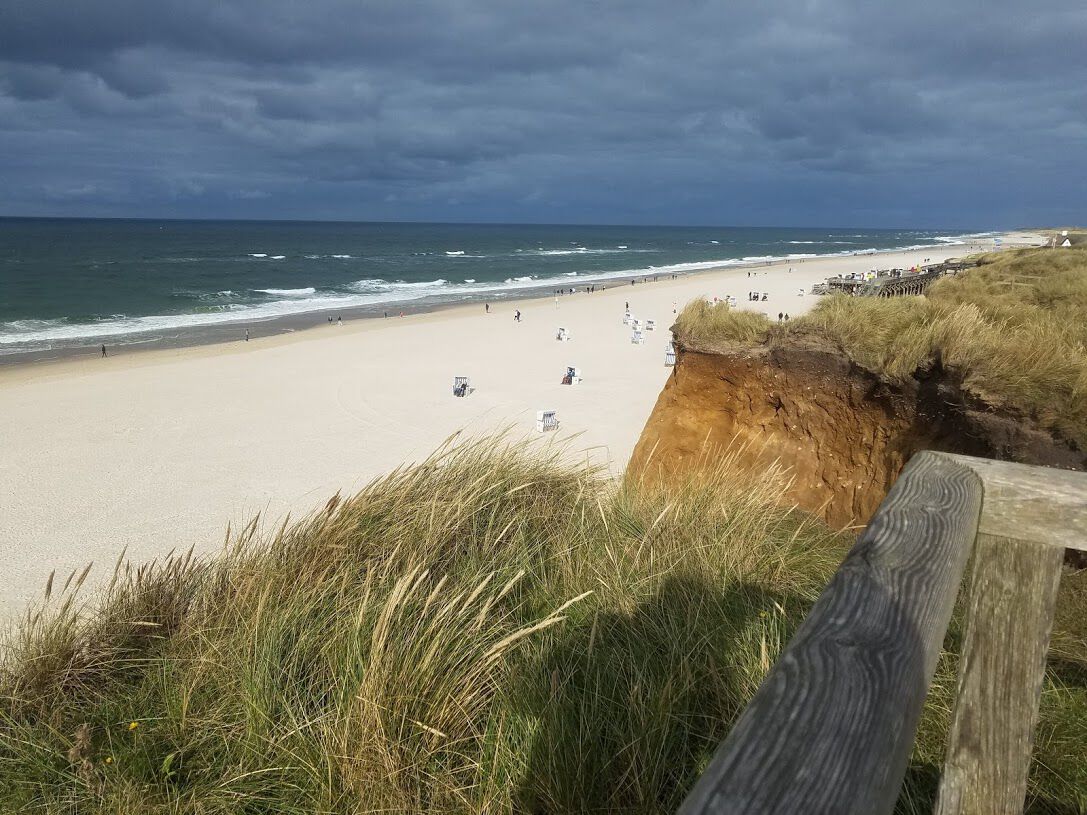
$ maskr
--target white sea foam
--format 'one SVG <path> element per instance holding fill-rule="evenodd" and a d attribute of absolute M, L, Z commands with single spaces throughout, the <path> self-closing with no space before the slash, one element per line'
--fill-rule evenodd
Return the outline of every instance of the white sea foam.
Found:
<path fill-rule="evenodd" d="M 462 250 L 457 250 L 453 251 L 447 251 L 444 253 L 448 256 L 455 257 L 464 256 L 466 253 Z"/>
<path fill-rule="evenodd" d="M 303 287 L 305 288 L 287 289 L 279 289 L 275 288 L 263 289 L 254 290 L 260 293 L 275 296 L 302 297 L 315 294 L 317 290 L 313 287 Z"/>
<path fill-rule="evenodd" d="M 265 253 L 250 253 L 249 256 L 255 258 L 266 258 L 269 256 Z"/>
<path fill-rule="evenodd" d="M 270 258 L 271 259 L 276 260 L 280 260 L 285 259 L 286 255 L 275 255 Z"/>
<path fill-rule="evenodd" d="M 475 279 L 471 278 L 465 278 L 463 283 L 470 284 L 474 283 L 477 281 Z"/>
<path fill-rule="evenodd" d="M 589 248 L 580 246 L 572 249 L 547 249 L 541 248 L 534 250 L 516 250 L 516 253 L 528 256 L 539 256 L 543 257 L 556 256 L 599 255 L 635 253 L 656 253 L 660 251 L 655 249 L 631 249 L 627 246 L 621 246 L 613 248 Z"/>
<path fill-rule="evenodd" d="M 0 323 L 0 353 L 15 353 L 32 348 L 95 343 L 110 337 L 122 337 L 128 343 L 136 335 L 170 332 L 247 321 L 264 320 L 312 312 L 387 305 L 414 300 L 462 300 L 485 294 L 525 290 L 567 284 L 576 271 L 548 278 L 512 277 L 502 282 L 478 282 L 473 279 L 454 285 L 443 279 L 410 283 L 377 279 L 363 279 L 351 284 L 341 293 L 323 292 L 318 296 L 314 287 L 291 289 L 263 289 L 258 292 L 268 297 L 258 302 L 223 304 L 198 313 L 133 317 L 118 315 L 88 323 L 72 323 L 65 320 L 23 320 Z M 845 250 L 817 255 L 759 256 L 740 259 L 720 259 L 600 272 L 583 271 L 582 281 L 602 283 L 616 281 L 621 286 L 631 279 L 668 274 L 677 274 L 756 263 L 813 257 L 829 257 L 935 248 L 957 241 L 977 240 L 989 235 L 951 236 L 937 243 L 885 249 Z M 224 298 L 237 296 L 237 292 L 223 290 L 218 293 Z"/>
<path fill-rule="evenodd" d="M 351 259 L 353 256 L 349 254 L 334 254 L 329 257 L 337 259 Z"/>

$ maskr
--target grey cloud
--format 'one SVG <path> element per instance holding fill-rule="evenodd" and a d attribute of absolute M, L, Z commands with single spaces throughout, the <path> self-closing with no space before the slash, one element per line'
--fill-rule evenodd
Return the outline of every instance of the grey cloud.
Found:
<path fill-rule="evenodd" d="M 1084 205 L 1075 179 L 1087 176 L 1087 57 L 1087 6 L 1068 0 L 1045 0 L 1029 8 L 1002 0 L 925 1 L 893 6 L 826 0 L 780 0 L 773 8 L 698 0 L 517 4 L 493 0 L 372 1 L 296 0 L 100 0 L 92 5 L 44 0 L 0 0 L 0 180 L 8 191 L 0 212 L 445 219 L 624 220 L 954 225 L 979 226 L 1026 211 L 1073 221 Z M 964 189 L 976 191 L 968 210 L 960 198 Z"/>

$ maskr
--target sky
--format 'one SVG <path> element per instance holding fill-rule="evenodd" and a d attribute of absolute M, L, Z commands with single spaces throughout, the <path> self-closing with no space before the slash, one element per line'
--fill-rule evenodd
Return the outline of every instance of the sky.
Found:
<path fill-rule="evenodd" d="M 80 0 L 0 0 L 0 215 L 119 217 L 278 218 L 339 220 L 984 228 L 1087 223 L 1087 4 L 1080 0 L 913 0 L 907 3 L 843 2 L 839 0 L 544 0 Z"/>

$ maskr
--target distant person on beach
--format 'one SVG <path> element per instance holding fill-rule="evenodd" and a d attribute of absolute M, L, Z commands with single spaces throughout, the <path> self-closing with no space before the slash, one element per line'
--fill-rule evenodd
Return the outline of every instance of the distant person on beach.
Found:
<path fill-rule="evenodd" d="M 784 321 L 789 321 L 789 314 L 787 313 L 785 313 L 784 317 Z"/>
<path fill-rule="evenodd" d="M 337 317 L 337 323 L 340 325 L 342 325 L 342 317 Z"/>
<path fill-rule="evenodd" d="M 521 320 L 521 313 L 519 310 L 515 310 L 515 322 L 520 322 Z"/>
<path fill-rule="evenodd" d="M 485 313 L 489 314 L 489 303 L 485 303 Z"/>
<path fill-rule="evenodd" d="M 101 355 L 104 359 L 107 355 L 106 346 L 103 344 L 101 347 Z"/>
<path fill-rule="evenodd" d="M 778 318 L 779 323 L 783 321 L 783 313 L 779 311 Z"/>
<path fill-rule="evenodd" d="M 248 342 L 250 337 L 249 334 L 249 329 L 245 329 L 245 341 Z"/>

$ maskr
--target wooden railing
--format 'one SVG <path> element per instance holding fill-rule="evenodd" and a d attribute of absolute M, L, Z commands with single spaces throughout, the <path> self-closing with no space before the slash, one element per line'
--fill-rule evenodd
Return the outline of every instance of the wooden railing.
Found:
<path fill-rule="evenodd" d="M 1024 804 L 1032 744 L 1064 548 L 1087 549 L 1087 474 L 927 451 L 913 457 L 682 805 L 681 815 L 700 813 L 889 813 L 895 806 L 915 738 L 917 725 L 966 566 L 973 554 L 955 707 L 936 808 L 938 815 L 1020 813 Z"/>

